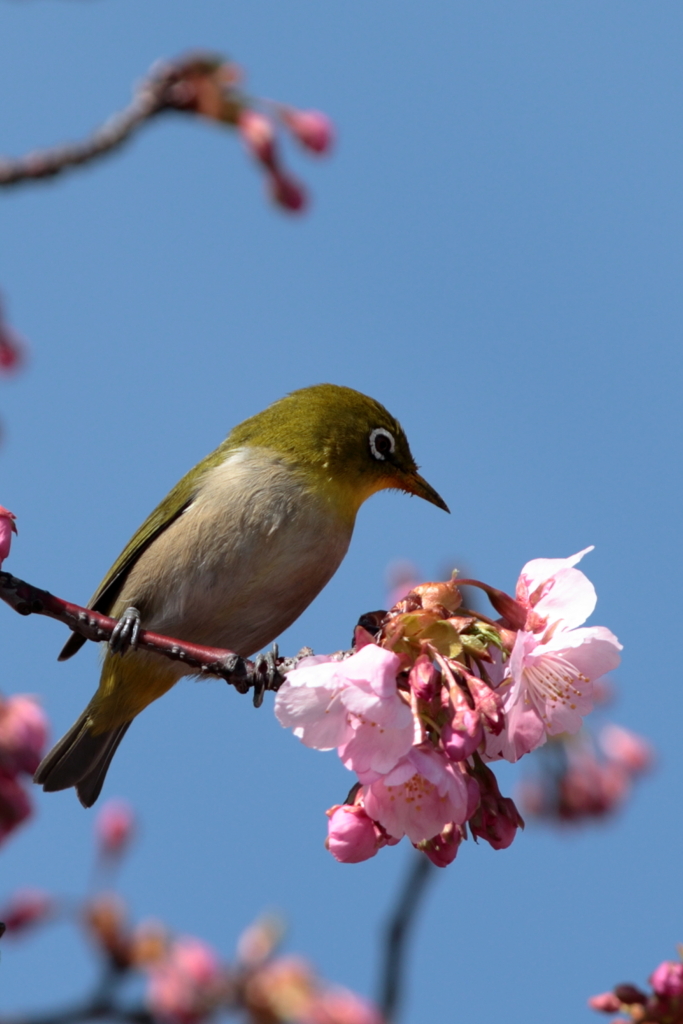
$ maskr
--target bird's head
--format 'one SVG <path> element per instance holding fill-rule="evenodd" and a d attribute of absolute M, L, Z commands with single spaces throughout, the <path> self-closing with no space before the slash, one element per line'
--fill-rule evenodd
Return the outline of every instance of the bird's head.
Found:
<path fill-rule="evenodd" d="M 231 446 L 262 446 L 274 451 L 306 475 L 353 517 L 364 500 L 379 490 L 396 489 L 421 497 L 448 512 L 444 501 L 419 473 L 404 432 L 397 420 L 377 401 L 353 389 L 331 384 L 321 384 L 295 391 L 235 428 L 228 439 Z"/>

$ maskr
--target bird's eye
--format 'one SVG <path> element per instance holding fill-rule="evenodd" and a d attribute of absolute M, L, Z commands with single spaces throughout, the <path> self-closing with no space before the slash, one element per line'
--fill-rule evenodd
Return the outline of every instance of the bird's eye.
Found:
<path fill-rule="evenodd" d="M 370 449 L 373 456 L 379 460 L 385 460 L 395 449 L 395 440 L 392 434 L 386 428 L 375 428 L 370 432 L 369 439 Z"/>

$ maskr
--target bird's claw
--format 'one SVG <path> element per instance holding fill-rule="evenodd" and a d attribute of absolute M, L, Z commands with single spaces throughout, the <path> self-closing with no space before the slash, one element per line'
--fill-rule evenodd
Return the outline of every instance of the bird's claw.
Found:
<path fill-rule="evenodd" d="M 281 678 L 278 668 L 279 650 L 278 645 L 274 644 L 272 650 L 264 654 L 257 655 L 254 659 L 254 668 L 251 674 L 254 691 L 253 700 L 254 707 L 260 707 L 266 690 L 274 689 Z"/>
<path fill-rule="evenodd" d="M 129 647 L 136 648 L 141 627 L 141 615 L 137 608 L 131 606 L 124 611 L 112 633 L 109 643 L 109 648 L 112 653 L 125 654 Z"/>

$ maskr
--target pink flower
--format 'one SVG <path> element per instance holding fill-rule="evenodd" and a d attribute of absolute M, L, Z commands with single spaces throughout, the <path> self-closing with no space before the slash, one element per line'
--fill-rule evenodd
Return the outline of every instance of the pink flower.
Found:
<path fill-rule="evenodd" d="M 674 998 L 683 996 L 683 962 L 663 961 L 653 973 L 649 979 L 653 989 L 658 996 L 665 998 Z"/>
<path fill-rule="evenodd" d="M 345 661 L 306 663 L 289 673 L 285 682 L 278 692 L 275 703 L 275 713 L 282 726 L 293 728 L 295 734 L 305 745 L 322 750 L 336 747 L 346 767 L 363 774 L 371 782 L 376 775 L 390 771 L 412 746 L 414 730 L 410 709 L 399 695 L 396 678 L 401 666 L 400 657 L 373 644 L 368 644 Z"/>
<path fill-rule="evenodd" d="M 190 937 L 176 939 L 172 945 L 166 958 L 159 964 L 152 966 L 146 1000 L 150 1012 L 163 1019 L 181 1024 L 194 1024 L 211 1014 L 220 1000 L 224 982 L 223 973 L 217 956 L 211 948 L 200 940 Z"/>
<path fill-rule="evenodd" d="M 43 922 L 53 915 L 56 908 L 56 902 L 53 896 L 43 890 L 35 889 L 25 889 L 17 892 L 12 896 L 7 904 L 0 909 L 0 919 L 5 925 L 8 934 L 17 934 L 28 929 L 32 926 Z"/>
<path fill-rule="evenodd" d="M 281 107 L 279 111 L 282 121 L 289 129 L 297 140 L 307 149 L 317 154 L 327 153 L 332 146 L 334 135 L 332 123 L 326 115 L 314 110 L 304 111 Z"/>
<path fill-rule="evenodd" d="M 465 821 L 468 809 L 468 789 L 463 773 L 440 752 L 430 747 L 422 746 L 412 748 L 389 773 L 362 789 L 362 799 L 368 815 L 382 826 L 390 836 L 399 840 L 405 833 L 414 844 L 436 837 L 450 823 L 460 824 Z"/>
<path fill-rule="evenodd" d="M 133 810 L 127 802 L 120 800 L 110 800 L 101 808 L 95 823 L 95 832 L 100 852 L 104 857 L 115 857 L 121 855 L 130 842 L 135 831 L 135 816 Z"/>
<path fill-rule="evenodd" d="M 538 559 L 525 564 L 517 586 L 517 599 L 527 610 L 526 628 L 517 633 L 506 675 L 499 691 L 503 694 L 506 727 L 499 737 L 488 738 L 486 752 L 489 757 L 502 757 L 514 761 L 544 743 L 548 735 L 579 731 L 583 718 L 592 708 L 592 682 L 618 666 L 621 646 L 616 637 L 605 627 L 578 627 L 594 609 L 596 601 L 595 590 L 583 573 L 572 567 L 585 551 L 566 559 Z"/>
<path fill-rule="evenodd" d="M 0 768 L 12 775 L 22 771 L 33 776 L 42 758 L 48 734 L 48 724 L 46 716 L 35 699 L 26 695 L 15 695 L 0 703 Z"/>
<path fill-rule="evenodd" d="M 344 863 L 357 863 L 372 858 L 384 844 L 378 828 L 361 805 L 336 805 L 327 812 L 329 817 L 327 847 L 337 861 Z"/>
<path fill-rule="evenodd" d="M 611 722 L 601 730 L 599 738 L 600 745 L 607 757 L 616 762 L 634 774 L 639 774 L 648 770 L 652 765 L 654 758 L 652 747 L 643 738 L 632 732 Z"/>
<path fill-rule="evenodd" d="M 15 524 L 16 516 L 0 505 L 0 568 L 4 560 L 9 554 L 11 545 L 12 533 L 17 533 L 17 529 Z"/>
<path fill-rule="evenodd" d="M 371 1003 L 352 991 L 339 987 L 333 987 L 314 997 L 305 1015 L 301 1020 L 301 1024 L 383 1024 L 383 1019 L 377 1008 Z"/>

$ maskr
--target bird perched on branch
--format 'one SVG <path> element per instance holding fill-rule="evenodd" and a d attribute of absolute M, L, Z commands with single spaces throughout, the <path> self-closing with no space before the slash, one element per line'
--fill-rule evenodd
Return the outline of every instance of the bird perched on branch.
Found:
<path fill-rule="evenodd" d="M 246 658 L 265 646 L 294 622 L 334 574 L 347 551 L 359 506 L 373 494 L 388 487 L 417 495 L 447 511 L 445 502 L 419 474 L 402 427 L 380 403 L 350 388 L 323 383 L 294 392 L 234 428 L 225 441 L 184 477 L 139 528 L 95 593 L 88 607 L 120 620 L 105 655 L 99 688 L 79 719 L 43 760 L 34 778 L 48 792 L 74 787 L 83 806 L 92 806 L 100 793 L 109 764 L 132 719 L 192 668 L 134 647 L 139 627 L 192 643 L 227 648 Z M 78 652 L 86 639 L 74 633 L 61 651 L 60 661 Z"/>

